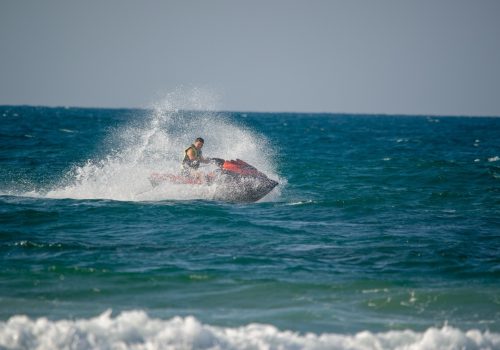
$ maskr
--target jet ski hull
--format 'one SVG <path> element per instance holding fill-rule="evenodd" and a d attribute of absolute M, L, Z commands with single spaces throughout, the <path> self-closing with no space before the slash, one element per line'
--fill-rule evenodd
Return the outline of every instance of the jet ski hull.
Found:
<path fill-rule="evenodd" d="M 218 200 L 234 202 L 254 202 L 261 199 L 272 191 L 278 184 L 278 182 L 273 180 L 262 174 L 263 176 L 256 177 L 246 176 L 236 176 L 229 173 L 225 173 L 220 176 L 215 183 L 217 188 L 214 194 L 214 199 Z"/>
<path fill-rule="evenodd" d="M 243 161 L 238 159 L 229 161 L 218 160 L 219 169 L 214 172 L 199 178 L 187 177 L 187 176 L 171 174 L 152 174 L 149 179 L 153 187 L 155 187 L 163 183 L 192 185 L 197 186 L 203 185 L 208 186 L 215 186 L 212 199 L 222 201 L 248 203 L 258 201 L 271 192 L 278 184 L 278 182 L 269 178 L 254 167 Z"/>

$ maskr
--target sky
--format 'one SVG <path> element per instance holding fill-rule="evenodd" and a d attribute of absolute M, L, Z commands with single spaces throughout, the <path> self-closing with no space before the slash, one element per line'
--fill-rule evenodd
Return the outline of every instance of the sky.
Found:
<path fill-rule="evenodd" d="M 170 92 L 198 90 L 217 97 L 217 109 L 230 111 L 309 112 L 442 115 L 471 115 L 500 116 L 500 0 L 348 0 L 342 1 L 296 0 L 181 0 L 177 1 L 95 0 L 76 1 L 58 0 L 33 1 L 23 0 L 0 0 L 0 105 L 29 105 L 103 107 L 148 107 Z"/>

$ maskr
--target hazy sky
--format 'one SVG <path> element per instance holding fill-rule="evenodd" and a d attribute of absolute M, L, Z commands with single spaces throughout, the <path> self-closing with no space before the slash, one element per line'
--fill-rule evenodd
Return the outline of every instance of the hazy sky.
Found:
<path fill-rule="evenodd" d="M 115 107 L 147 107 L 163 94 L 181 87 L 200 87 L 221 97 L 218 109 L 246 111 L 294 111 L 411 114 L 500 115 L 500 1 L 496 0 L 350 0 L 340 1 L 206 0 L 194 1 L 96 0 L 74 1 L 0 0 L 0 104 Z"/>

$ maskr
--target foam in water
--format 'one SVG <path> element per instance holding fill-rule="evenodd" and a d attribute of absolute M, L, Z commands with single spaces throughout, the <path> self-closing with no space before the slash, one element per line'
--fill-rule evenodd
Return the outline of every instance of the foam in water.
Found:
<path fill-rule="evenodd" d="M 203 324 L 193 317 L 177 317 L 167 320 L 150 318 L 144 311 L 132 311 L 124 312 L 113 318 L 110 310 L 97 317 L 88 319 L 51 321 L 45 318 L 31 319 L 25 316 L 14 316 L 5 322 L 0 322 L 0 348 L 15 349 L 162 349 L 416 349 L 500 349 L 500 334 L 474 330 L 462 331 L 452 327 L 430 328 L 423 332 L 405 331 L 391 331 L 383 333 L 375 333 L 364 331 L 353 335 L 328 333 L 319 335 L 312 333 L 302 334 L 290 331 L 281 331 L 272 325 L 252 324 L 236 328 L 227 328 Z"/>
<path fill-rule="evenodd" d="M 266 139 L 246 128 L 231 121 L 221 113 L 214 112 L 215 105 L 209 94 L 200 90 L 195 90 L 189 93 L 179 90 L 169 94 L 152 108 L 150 116 L 145 120 L 135 120 L 111 133 L 106 143 L 107 154 L 97 159 L 89 159 L 85 165 L 77 166 L 68 173 L 64 182 L 46 193 L 46 197 L 53 198 L 97 199 L 129 200 L 134 201 L 194 199 L 212 199 L 215 186 L 168 184 L 153 189 L 148 178 L 153 173 L 178 173 L 184 149 L 191 144 L 196 137 L 203 137 L 205 141 L 204 156 L 228 159 L 242 158 L 272 178 L 277 179 L 273 154 Z M 208 171 L 213 170 L 214 166 L 206 165 L 204 170 Z"/>

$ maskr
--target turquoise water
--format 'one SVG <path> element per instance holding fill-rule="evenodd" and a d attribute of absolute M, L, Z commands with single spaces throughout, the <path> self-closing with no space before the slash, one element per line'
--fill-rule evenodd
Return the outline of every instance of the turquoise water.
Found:
<path fill-rule="evenodd" d="M 155 339 L 157 348 L 167 347 L 165 338 L 154 338 L 165 329 L 176 334 L 170 344 L 177 348 L 260 348 L 269 343 L 277 347 L 349 348 L 364 344 L 359 335 L 373 337 L 365 341 L 375 347 L 385 338 L 382 348 L 395 348 L 395 344 L 419 344 L 425 336 L 438 349 L 445 337 L 454 348 L 500 348 L 500 118 L 385 116 L 215 112 L 192 112 L 160 108 L 149 110 L 59 108 L 3 106 L 0 111 L 0 347 L 56 347 L 52 342 L 61 337 L 38 333 L 33 329 L 71 329 L 85 347 L 111 347 L 114 341 L 129 345 Z M 183 149 L 197 136 L 205 137 L 204 155 L 229 159 L 242 158 L 281 184 L 258 203 L 244 204 L 211 201 L 214 189 L 209 186 L 171 185 L 153 189 L 146 178 L 154 171 L 177 172 Z M 125 324 L 135 331 L 113 333 Z M 251 342 L 262 337 L 261 346 Z"/>

